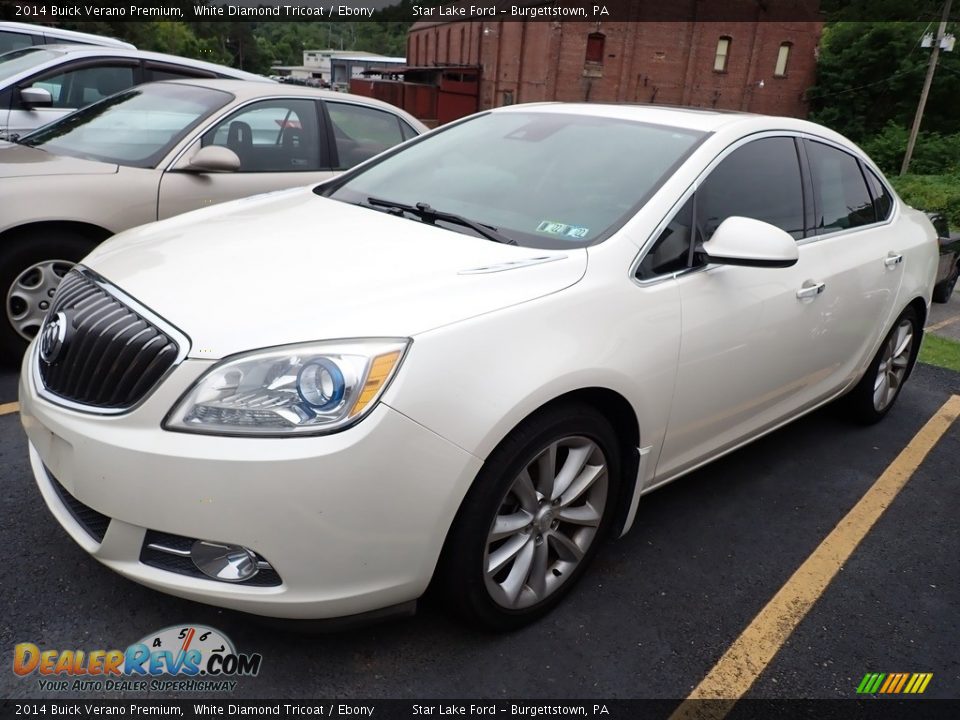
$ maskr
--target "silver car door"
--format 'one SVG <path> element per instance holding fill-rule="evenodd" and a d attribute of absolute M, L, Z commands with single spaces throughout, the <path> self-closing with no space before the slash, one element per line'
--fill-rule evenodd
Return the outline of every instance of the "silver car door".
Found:
<path fill-rule="evenodd" d="M 244 105 L 198 138 L 161 179 L 157 215 L 161 219 L 191 210 L 242 197 L 319 182 L 335 174 L 328 159 L 326 135 L 316 101 L 309 97 L 265 99 Z M 239 169 L 232 172 L 204 172 L 190 167 L 190 160 L 202 147 L 221 146 L 235 153 L 239 161 Z"/>

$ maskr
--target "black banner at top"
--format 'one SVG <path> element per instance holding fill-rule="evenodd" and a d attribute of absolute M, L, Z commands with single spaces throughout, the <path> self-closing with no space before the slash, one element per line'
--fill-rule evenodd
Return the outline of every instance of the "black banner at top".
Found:
<path fill-rule="evenodd" d="M 49 24 L 64 22 L 221 21 L 304 21 L 415 21 L 438 22 L 461 21 L 492 22 L 543 21 L 553 22 L 658 21 L 816 21 L 820 20 L 905 21 L 927 22 L 939 18 L 943 0 L 676 0 L 668 2 L 661 0 L 459 0 L 452 2 L 437 0 L 0 0 L 0 19 Z M 960 5 L 953 15 L 960 14 Z"/>
<path fill-rule="evenodd" d="M 93 698 L 65 698 L 53 700 L 0 700 L 0 720 L 20 720 L 30 718 L 122 716 L 126 718 L 169 717 L 192 719 L 239 717 L 352 720 L 480 720 L 524 718 L 585 718 L 589 720 L 796 720 L 954 720 L 960 710 L 960 701 L 926 700 L 739 700 L 693 701 L 663 700 L 549 699 L 526 700 L 412 699 L 309 699 L 285 700 L 214 699 L 201 697 L 193 700 L 142 699 L 104 700 Z"/>

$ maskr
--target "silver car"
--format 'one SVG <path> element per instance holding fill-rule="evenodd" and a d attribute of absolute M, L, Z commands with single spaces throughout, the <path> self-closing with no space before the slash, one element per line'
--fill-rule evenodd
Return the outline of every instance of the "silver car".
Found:
<path fill-rule="evenodd" d="M 305 87 L 226 80 L 189 80 L 152 83 L 133 88 L 89 106 L 12 143 L 0 142 L 0 181 L 3 209 L 0 213 L 0 298 L 4 302 L 0 325 L 0 361 L 15 362 L 38 329 L 61 277 L 101 241 L 121 230 L 232 199 L 318 182 L 428 130 L 423 124 L 402 110 L 377 100 Z"/>
<path fill-rule="evenodd" d="M 27 46 L 0 55 L 0 136 L 23 134 L 115 93 L 144 82 L 188 78 L 229 78 L 270 83 L 268 78 L 216 64 L 170 55 L 127 48 L 69 44 Z"/>

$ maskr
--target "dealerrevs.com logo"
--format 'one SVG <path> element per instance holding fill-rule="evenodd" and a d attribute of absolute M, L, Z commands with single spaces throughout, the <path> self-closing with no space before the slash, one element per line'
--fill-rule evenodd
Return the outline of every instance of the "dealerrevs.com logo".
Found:
<path fill-rule="evenodd" d="M 42 649 L 34 643 L 19 643 L 14 647 L 13 672 L 21 677 L 38 676 L 39 690 L 50 691 L 233 691 L 237 685 L 236 676 L 257 676 L 263 659 L 260 654 L 238 653 L 228 637 L 214 628 L 198 625 L 170 626 L 148 636 L 122 650 Z"/>

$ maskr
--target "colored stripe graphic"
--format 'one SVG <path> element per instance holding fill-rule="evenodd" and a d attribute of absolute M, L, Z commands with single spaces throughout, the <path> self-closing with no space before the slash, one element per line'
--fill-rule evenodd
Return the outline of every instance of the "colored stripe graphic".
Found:
<path fill-rule="evenodd" d="M 866 673 L 856 689 L 856 694 L 922 694 L 926 689 L 933 676 L 933 673 Z"/>

